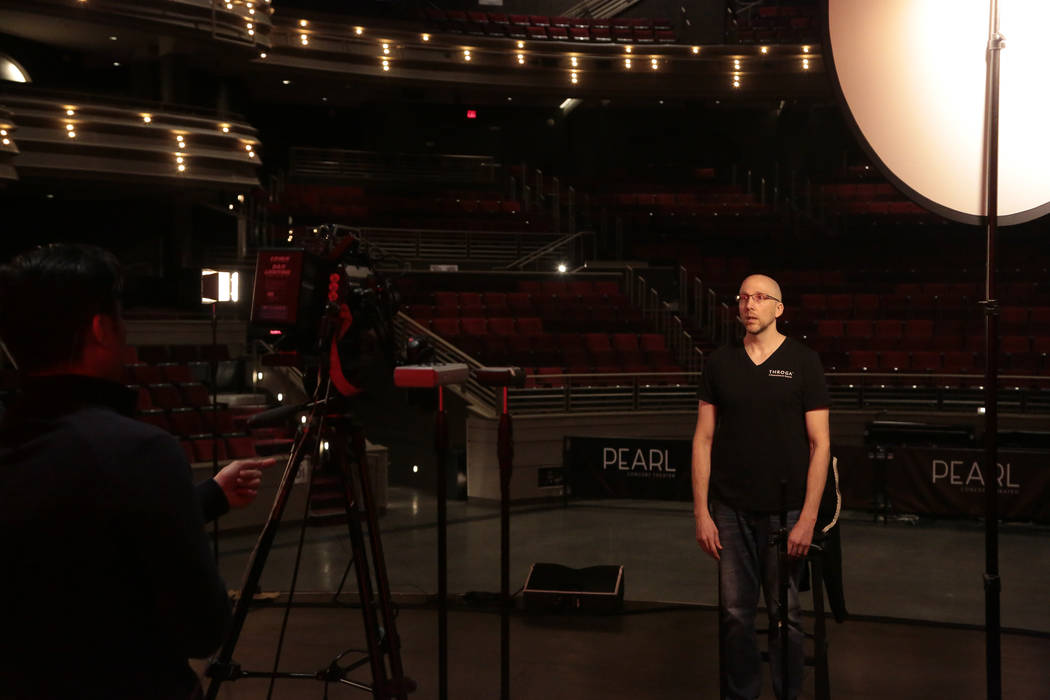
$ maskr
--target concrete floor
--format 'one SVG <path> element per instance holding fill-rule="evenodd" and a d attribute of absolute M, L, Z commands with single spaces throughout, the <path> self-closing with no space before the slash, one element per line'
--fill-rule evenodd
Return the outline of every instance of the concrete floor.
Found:
<path fill-rule="evenodd" d="M 715 565 L 696 546 L 689 503 L 618 501 L 515 507 L 512 517 L 512 589 L 522 586 L 532 562 L 547 561 L 576 567 L 614 563 L 624 565 L 628 614 L 605 616 L 538 616 L 517 612 L 511 619 L 511 696 L 525 700 L 675 698 L 716 698 L 718 693 Z M 963 521 L 875 524 L 867 513 L 846 512 L 842 520 L 845 591 L 852 620 L 828 626 L 832 697 L 862 699 L 985 698 L 983 615 L 984 534 L 980 523 Z M 437 616 L 433 605 L 411 605 L 436 591 L 435 501 L 426 494 L 407 488 L 393 488 L 381 528 L 392 592 L 401 605 L 397 626 L 402 639 L 405 674 L 420 683 L 410 698 L 437 698 Z M 1001 538 L 1004 697 L 1027 700 L 1050 699 L 1050 549 L 1050 527 L 1006 525 Z M 452 603 L 449 637 L 449 698 L 499 698 L 499 617 L 491 609 L 470 608 L 473 597 L 460 597 Z M 449 503 L 449 591 L 453 594 L 499 591 L 499 509 L 489 503 Z M 280 669 L 316 672 L 345 648 L 362 647 L 360 610 L 337 606 L 293 608 Z M 351 555 L 345 526 L 308 527 L 297 586 L 304 603 L 330 599 Z M 250 613 L 234 657 L 248 669 L 271 668 L 282 611 L 264 606 Z M 289 523 L 279 535 L 261 580 L 263 591 L 287 591 L 300 529 Z M 225 534 L 220 543 L 222 571 L 231 589 L 238 587 L 255 536 Z M 278 681 L 273 698 L 323 698 L 324 686 L 318 681 Z M 266 681 L 242 680 L 222 686 L 221 699 L 265 698 Z M 366 697 L 360 690 L 332 686 L 329 697 Z M 808 669 L 803 698 L 813 698 L 813 675 Z M 351 677 L 370 683 L 367 665 Z M 355 590 L 352 573 L 345 591 Z"/>
<path fill-rule="evenodd" d="M 570 501 L 568 505 L 514 507 L 511 520 L 511 588 L 522 587 L 532 562 L 553 562 L 577 568 L 601 564 L 623 564 L 627 600 L 674 602 L 713 605 L 718 601 L 715 565 L 696 545 L 690 503 L 645 501 Z M 848 511 L 841 517 L 846 603 L 852 615 L 977 625 L 984 621 L 984 531 L 981 522 L 924 520 L 916 524 L 875 524 L 867 513 Z M 1050 526 L 1004 525 L 1000 539 L 1000 567 L 1002 578 L 1002 625 L 1006 627 L 1050 634 Z M 392 593 L 436 593 L 436 515 L 434 498 L 414 489 L 394 487 L 380 524 Z M 499 508 L 489 503 L 450 501 L 448 511 L 448 588 L 451 594 L 499 590 Z M 345 526 L 308 527 L 297 588 L 301 591 L 335 591 L 349 561 L 350 548 Z M 286 524 L 279 533 L 260 584 L 264 591 L 288 591 L 299 533 L 297 524 Z M 238 589 L 256 534 L 224 535 L 220 541 L 220 567 L 229 587 Z M 256 503 L 251 507 L 267 509 L 269 504 Z"/>

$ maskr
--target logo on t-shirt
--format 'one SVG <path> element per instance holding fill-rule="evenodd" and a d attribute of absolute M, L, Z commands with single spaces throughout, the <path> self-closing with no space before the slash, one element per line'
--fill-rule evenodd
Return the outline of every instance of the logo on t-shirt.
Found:
<path fill-rule="evenodd" d="M 790 379 L 794 376 L 791 370 L 787 370 L 769 369 L 769 376 L 773 377 L 777 377 Z"/>

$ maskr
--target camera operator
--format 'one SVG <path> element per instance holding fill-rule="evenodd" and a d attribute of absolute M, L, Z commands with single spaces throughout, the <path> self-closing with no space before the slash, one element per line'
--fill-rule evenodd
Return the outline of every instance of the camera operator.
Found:
<path fill-rule="evenodd" d="M 186 658 L 209 656 L 221 642 L 230 613 L 229 599 L 204 533 L 204 522 L 254 501 L 264 468 L 274 460 L 237 460 L 195 488 L 185 455 L 172 435 L 129 417 L 137 399 L 121 382 L 126 346 L 120 299 L 123 278 L 115 256 L 97 247 L 59 244 L 33 249 L 0 268 L 0 335 L 20 368 L 21 392 L 9 405 L 0 428 L 0 551 L 3 557 L 0 598 L 5 604 L 0 660 L 0 698 L 194 698 L 201 688 Z"/>

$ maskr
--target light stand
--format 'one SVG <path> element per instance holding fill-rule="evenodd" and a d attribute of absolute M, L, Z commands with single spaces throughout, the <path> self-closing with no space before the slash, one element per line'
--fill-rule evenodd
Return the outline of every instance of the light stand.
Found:
<path fill-rule="evenodd" d="M 998 700 L 1002 697 L 1001 682 L 1001 586 L 998 557 L 998 517 L 997 458 L 998 438 L 998 328 L 999 308 L 996 272 L 997 254 L 999 158 L 999 112 L 1000 54 L 1005 44 L 1001 33 L 998 0 L 992 0 L 988 47 L 986 116 L 987 200 L 986 272 L 985 298 L 981 303 L 984 307 L 986 364 L 985 373 L 985 466 L 986 524 L 985 543 L 986 569 L 983 580 L 985 593 L 987 696 L 990 700 Z"/>
<path fill-rule="evenodd" d="M 437 521 L 438 633 L 439 700 L 448 700 L 448 602 L 447 579 L 447 486 L 448 428 L 444 400 L 444 386 L 463 383 L 470 376 L 467 364 L 458 364 L 438 365 L 410 365 L 396 368 L 394 372 L 395 387 L 438 389 L 438 409 L 435 419 L 435 437 Z"/>
<path fill-rule="evenodd" d="M 212 478 L 218 474 L 218 451 L 219 437 L 217 387 L 217 371 L 218 367 L 217 348 L 217 331 L 218 327 L 217 310 L 218 303 L 236 303 L 239 299 L 239 276 L 237 272 L 221 271 L 206 268 L 201 270 L 201 303 L 211 305 L 211 348 L 210 369 L 212 401 L 211 407 L 212 413 Z M 219 556 L 218 539 L 218 519 L 214 519 L 212 532 L 214 557 L 217 565 Z"/>
<path fill-rule="evenodd" d="M 500 511 L 501 533 L 500 563 L 501 571 L 501 633 L 500 637 L 501 681 L 500 700 L 510 700 L 510 684 L 509 680 L 510 666 L 509 615 L 511 608 L 511 599 L 509 587 L 510 535 L 509 506 L 510 502 L 510 485 L 513 469 L 513 447 L 512 422 L 508 407 L 508 386 L 524 386 L 525 374 L 520 367 L 485 367 L 474 371 L 479 384 L 502 387 L 502 408 L 498 427 L 497 450 L 500 473 Z"/>
<path fill-rule="evenodd" d="M 987 15 L 981 3 L 945 3 L 941 0 L 827 0 L 827 65 L 844 104 L 846 117 L 869 156 L 895 186 L 926 209 L 953 221 L 986 227 L 984 313 L 986 362 L 984 381 L 985 456 L 982 470 L 985 488 L 985 597 L 987 696 L 994 700 L 1001 698 L 1000 581 L 998 558 L 997 434 L 998 430 L 999 329 L 996 268 L 999 225 L 1016 225 L 1050 213 L 1050 175 L 1044 166 L 1050 157 L 1050 142 L 1043 136 L 1050 97 L 1040 87 L 1045 64 L 1043 28 L 1050 22 L 1050 5 L 1042 3 L 990 0 Z M 1000 12 L 1012 44 L 1004 64 Z M 888 36 L 907 50 L 885 51 Z"/>

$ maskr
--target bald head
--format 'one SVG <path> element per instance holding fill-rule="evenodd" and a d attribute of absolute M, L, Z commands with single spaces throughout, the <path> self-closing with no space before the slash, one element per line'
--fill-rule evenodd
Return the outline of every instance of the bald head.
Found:
<path fill-rule="evenodd" d="M 769 276 L 758 274 L 747 276 L 739 288 L 739 293 L 743 293 L 752 294 L 760 292 L 773 297 L 778 300 L 782 300 L 783 298 L 780 287 L 776 281 Z"/>

